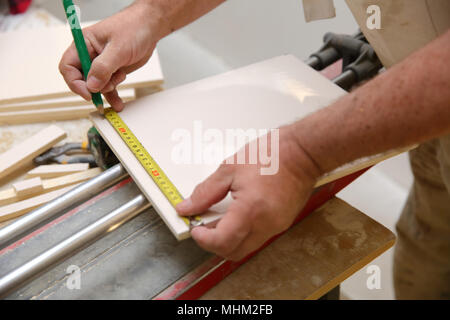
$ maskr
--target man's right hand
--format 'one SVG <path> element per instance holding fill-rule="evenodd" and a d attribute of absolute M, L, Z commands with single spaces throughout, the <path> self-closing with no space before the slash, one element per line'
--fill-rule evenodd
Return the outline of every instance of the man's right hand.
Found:
<path fill-rule="evenodd" d="M 124 10 L 94 25 L 83 29 L 85 40 L 92 60 L 92 66 L 85 82 L 81 69 L 81 64 L 74 43 L 65 51 L 59 65 L 59 69 L 70 89 L 87 100 L 91 100 L 91 92 L 101 92 L 116 111 L 120 111 L 125 107 L 115 88 L 124 81 L 127 75 L 144 65 L 150 58 L 157 42 L 161 37 L 158 28 L 157 14 L 152 13 L 144 2 L 137 2 Z"/>
<path fill-rule="evenodd" d="M 67 49 L 60 62 L 59 69 L 70 89 L 87 100 L 91 100 L 91 92 L 101 92 L 116 111 L 121 111 L 124 106 L 116 89 L 117 85 L 124 81 L 127 75 L 144 65 L 150 58 L 157 43 L 163 37 L 184 26 L 210 11 L 226 0 L 136 0 L 131 6 L 120 12 L 90 27 L 83 29 L 85 40 L 93 62 L 86 83 L 82 74 L 80 61 L 74 43 Z"/>

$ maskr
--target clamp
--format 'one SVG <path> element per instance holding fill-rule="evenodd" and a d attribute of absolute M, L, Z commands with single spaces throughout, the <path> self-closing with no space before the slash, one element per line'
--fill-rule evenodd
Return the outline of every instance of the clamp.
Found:
<path fill-rule="evenodd" d="M 376 75 L 383 66 L 371 45 L 367 41 L 361 31 L 352 36 L 348 35 L 342 35 L 329 32 L 324 35 L 324 44 L 318 52 L 312 54 L 306 62 L 313 68 L 317 70 L 321 70 L 332 64 L 342 58 L 343 62 L 342 74 L 332 81 L 345 90 L 349 90 L 353 85 Z"/>

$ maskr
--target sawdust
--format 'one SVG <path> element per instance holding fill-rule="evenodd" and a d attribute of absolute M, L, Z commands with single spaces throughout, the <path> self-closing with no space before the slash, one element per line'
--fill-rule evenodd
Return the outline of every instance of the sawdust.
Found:
<path fill-rule="evenodd" d="M 2 153 L 9 149 L 12 145 L 14 140 L 14 137 L 12 133 L 8 131 L 4 132 L 0 132 L 0 153 Z"/>
<path fill-rule="evenodd" d="M 315 256 L 322 252 L 324 252 L 326 249 L 320 241 L 312 234 L 308 234 L 303 238 L 301 239 L 300 244 L 302 249 L 308 254 L 312 256 Z"/>
<path fill-rule="evenodd" d="M 353 247 L 357 248 L 364 244 L 367 239 L 367 234 L 364 228 L 364 226 L 360 221 L 347 219 L 347 216 L 337 214 L 327 213 L 325 216 L 325 220 L 334 228 L 339 231 L 338 236 L 334 239 L 328 239 L 331 244 L 336 247 L 340 242 L 342 246 L 342 239 L 348 240 L 345 242 L 353 241 Z"/>
<path fill-rule="evenodd" d="M 311 278 L 311 282 L 314 286 L 319 287 L 321 286 L 323 282 L 322 278 L 316 275 L 313 275 Z"/>

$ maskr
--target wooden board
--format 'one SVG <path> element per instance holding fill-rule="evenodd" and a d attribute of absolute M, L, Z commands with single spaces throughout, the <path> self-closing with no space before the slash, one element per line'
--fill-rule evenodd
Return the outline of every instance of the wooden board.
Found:
<path fill-rule="evenodd" d="M 172 153 L 183 137 L 191 136 L 191 148 L 200 148 L 202 152 L 215 147 L 214 141 L 205 141 L 203 135 L 200 144 L 192 141 L 196 136 L 204 134 L 205 130 L 213 129 L 224 138 L 228 129 L 266 129 L 275 128 L 301 118 L 328 105 L 346 92 L 297 59 L 292 56 L 283 56 L 223 74 L 159 93 L 128 103 L 126 109 L 121 113 L 121 117 L 174 183 L 184 197 L 188 197 L 196 185 L 215 171 L 219 163 L 227 156 L 232 154 L 245 144 L 245 140 L 231 146 L 225 144 L 226 154 L 214 163 L 196 163 L 193 155 L 190 163 L 176 163 L 172 158 Z M 183 239 L 189 236 L 188 228 L 122 140 L 111 126 L 108 121 L 93 113 L 92 118 L 95 125 L 146 196 L 178 239 Z M 388 156 L 397 155 L 399 151 L 393 152 L 358 161 L 338 169 L 319 180 L 318 186 L 374 164 Z M 203 217 L 206 222 L 217 220 L 225 212 L 231 197 L 227 198 L 210 209 Z"/>
<path fill-rule="evenodd" d="M 21 102 L 10 104 L 0 104 L 0 119 L 2 112 L 10 112 L 27 111 L 44 109 L 55 108 L 68 107 L 72 107 L 88 105 L 92 105 L 92 101 L 87 101 L 80 97 L 81 96 L 72 95 L 65 97 L 50 99 L 45 99 L 28 102 Z M 126 102 L 131 101 L 135 99 L 135 89 L 123 89 L 119 91 L 119 95 L 125 103 Z"/>
<path fill-rule="evenodd" d="M 74 184 L 82 182 L 92 178 L 96 176 L 103 171 L 99 168 L 95 168 L 76 173 L 70 174 L 60 177 L 50 179 L 46 179 L 42 180 L 42 189 L 32 193 L 27 194 L 25 198 L 52 191 Z M 20 200 L 23 200 L 24 197 L 19 195 L 14 188 L 10 188 L 5 190 L 0 191 L 0 206 L 2 206 L 13 203 Z"/>
<path fill-rule="evenodd" d="M 271 129 L 292 122 L 326 106 L 346 92 L 293 56 L 282 56 L 230 72 L 145 97 L 129 103 L 120 115 L 148 151 L 152 155 L 179 190 L 184 197 L 188 197 L 196 185 L 215 171 L 219 163 L 227 156 L 232 154 L 245 144 L 245 140 L 233 145 L 220 147 L 229 147 L 225 155 L 216 161 L 208 164 L 176 164 L 172 158 L 172 151 L 179 142 L 171 138 L 178 133 L 194 137 L 200 129 L 197 121 L 201 119 L 203 130 L 212 129 L 226 137 L 227 129 Z M 93 113 L 92 118 L 95 125 L 144 193 L 178 239 L 183 239 L 189 236 L 189 229 L 151 179 L 125 144 L 111 126 L 108 121 Z M 227 198 L 210 210 L 208 214 L 215 216 L 223 214 L 231 200 Z M 214 142 L 202 141 L 203 147 L 201 151 L 214 146 Z"/>
<path fill-rule="evenodd" d="M 72 184 L 81 182 L 92 178 L 100 174 L 103 171 L 99 168 L 93 168 L 88 170 L 56 178 L 43 180 L 44 190 L 52 190 L 70 185 Z"/>
<path fill-rule="evenodd" d="M 42 181 L 40 177 L 36 177 L 34 178 L 33 178 L 18 182 L 14 184 L 13 183 L 13 188 L 16 195 L 21 198 L 32 194 L 41 192 L 43 189 Z"/>
<path fill-rule="evenodd" d="M 14 186 L 13 188 L 10 188 L 0 191 L 0 206 L 7 205 L 19 200 L 19 196 L 15 190 Z"/>
<path fill-rule="evenodd" d="M 0 222 L 1 222 L 15 218 L 29 212 L 34 209 L 48 202 L 53 200 L 67 192 L 78 185 L 73 185 L 51 192 L 21 201 L 8 205 L 0 207 Z"/>
<path fill-rule="evenodd" d="M 66 137 L 66 133 L 57 126 L 51 125 L 25 140 L 21 143 L 15 145 L 7 151 L 1 154 L 0 155 L 0 180 L 14 171 L 19 169 L 31 163 L 34 158 L 47 150 Z"/>
<path fill-rule="evenodd" d="M 60 177 L 61 176 L 79 172 L 89 170 L 89 163 L 76 163 L 74 164 L 61 164 L 41 165 L 30 171 L 26 175 L 27 178 L 38 177 L 47 179 L 50 178 Z"/>
<path fill-rule="evenodd" d="M 230 129 L 255 130 L 276 128 L 304 117 L 330 104 L 346 92 L 293 56 L 282 56 L 240 69 L 145 97 L 129 103 L 120 116 L 180 191 L 183 197 L 188 197 L 197 184 L 214 172 L 221 161 L 238 150 L 251 139 L 242 140 L 238 143 L 230 144 L 225 140 Z M 157 187 L 144 169 L 106 119 L 93 113 L 92 119 L 96 127 L 127 169 L 134 180 L 178 239 L 183 239 L 189 236 L 189 229 Z M 317 186 L 334 180 L 369 166 L 389 156 L 397 155 L 399 151 L 393 152 L 357 161 L 336 170 L 319 180 Z M 173 158 L 173 152 L 185 137 L 191 137 L 188 151 L 192 151 L 190 163 L 177 163 Z M 202 156 L 206 150 L 211 150 L 218 147 L 226 150 L 223 157 L 218 157 L 217 161 L 208 163 L 197 163 L 194 154 L 199 148 Z M 231 199 L 227 198 L 211 208 L 203 217 L 208 223 L 217 220 L 225 211 Z M 225 138 L 218 145 L 211 137 L 217 134 Z M 209 138 L 205 138 L 206 131 L 210 129 Z M 195 138 L 199 136 L 201 141 Z"/>
<path fill-rule="evenodd" d="M 380 162 L 408 151 L 418 146 L 416 145 L 403 148 L 389 151 L 384 153 L 368 157 L 362 158 L 342 166 L 338 168 L 333 171 L 326 174 L 319 179 L 314 187 L 318 187 L 353 173 L 374 165 Z"/>
<path fill-rule="evenodd" d="M 383 226 L 338 198 L 334 198 L 310 215 L 264 249 L 205 294 L 201 299 L 312 299 L 318 299 L 387 250 L 395 243 L 395 237 L 393 233 Z"/>
<path fill-rule="evenodd" d="M 11 112 L 0 112 L 0 125 L 8 125 L 23 124 L 45 122 L 54 121 L 73 120 L 85 118 L 88 118 L 90 113 L 97 111 L 96 107 L 92 105 L 87 105 L 85 106 L 70 107 L 54 108 L 49 108 L 34 110 Z"/>
<path fill-rule="evenodd" d="M 73 40 L 68 26 L 64 25 L 55 27 L 41 28 L 23 31 L 14 31 L 0 34 L 0 44 L 9 50 L 0 50 L 0 69 L 4 73 L 0 84 L 1 89 L 0 98 L 0 104 L 9 104 L 34 100 L 55 98 L 72 95 L 58 69 L 58 65 L 63 53 Z M 128 75 L 126 80 L 118 87 L 123 89 L 145 87 L 160 85 L 163 81 L 163 77 L 159 62 L 158 54 L 156 50 L 149 62 L 140 69 Z"/>

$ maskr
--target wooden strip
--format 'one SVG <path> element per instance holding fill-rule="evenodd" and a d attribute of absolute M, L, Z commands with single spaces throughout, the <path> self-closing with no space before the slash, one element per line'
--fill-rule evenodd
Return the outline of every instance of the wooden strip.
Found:
<path fill-rule="evenodd" d="M 56 121 L 73 120 L 85 118 L 88 118 L 89 114 L 97 110 L 92 104 L 87 106 L 69 107 L 44 109 L 27 111 L 7 112 L 0 112 L 0 125 L 7 125 L 24 124 L 40 122 Z"/>
<path fill-rule="evenodd" d="M 68 187 L 51 192 L 41 195 L 25 200 L 1 207 L 0 208 L 0 222 L 15 218 L 22 215 L 27 213 L 36 208 L 48 202 L 53 200 L 67 192 L 78 185 L 73 185 Z"/>
<path fill-rule="evenodd" d="M 348 175 L 374 165 L 380 162 L 408 151 L 413 149 L 417 147 L 417 145 L 404 148 L 390 151 L 372 156 L 359 159 L 353 162 L 340 167 L 333 171 L 321 177 L 316 184 L 315 187 L 318 187 L 341 178 Z"/>
<path fill-rule="evenodd" d="M 43 181 L 44 190 L 48 191 L 63 187 L 69 185 L 80 182 L 85 181 L 96 176 L 103 171 L 99 168 L 93 168 L 88 170 L 81 172 L 68 175 L 52 179 L 44 180 Z"/>
<path fill-rule="evenodd" d="M 21 198 L 33 194 L 41 192 L 43 190 L 43 186 L 42 181 L 40 177 L 34 177 L 36 178 L 29 179 L 15 183 L 13 186 L 15 192 L 17 196 Z"/>
<path fill-rule="evenodd" d="M 42 130 L 0 155 L 0 179 L 4 178 L 4 177 L 28 164 L 31 164 L 34 158 L 52 147 L 57 143 L 67 137 L 66 134 L 63 130 L 56 126 L 52 125 Z"/>
<path fill-rule="evenodd" d="M 53 178 L 88 170 L 90 165 L 87 163 L 77 163 L 75 164 L 62 164 L 42 165 L 28 172 L 26 175 L 27 178 L 39 177 L 45 179 Z"/>
<path fill-rule="evenodd" d="M 159 92 L 163 91 L 163 88 L 160 86 L 152 86 L 150 87 L 138 88 L 134 89 L 135 95 L 136 98 L 140 98 L 146 96 Z"/>
<path fill-rule="evenodd" d="M 53 191 L 60 188 L 66 187 L 73 184 L 82 182 L 94 177 L 101 173 L 103 171 L 99 168 L 94 168 L 82 172 L 71 174 L 56 178 L 42 180 L 42 190 L 38 192 L 31 194 L 27 195 L 27 197 L 31 196 L 35 196 L 39 194 L 48 192 Z M 23 199 L 15 192 L 14 188 L 11 188 L 0 192 L 0 206 L 10 204 Z"/>
<path fill-rule="evenodd" d="M 19 198 L 14 188 L 10 188 L 5 190 L 0 191 L 0 206 L 7 205 L 19 200 Z"/>
<path fill-rule="evenodd" d="M 54 108 L 69 107 L 73 107 L 86 105 L 90 105 L 93 103 L 91 101 L 87 101 L 82 98 L 74 95 L 72 96 L 50 99 L 46 99 L 29 102 L 20 102 L 12 104 L 0 104 L 0 112 L 9 112 L 26 111 L 44 109 Z M 126 102 L 131 101 L 135 99 L 135 89 L 123 89 L 119 91 L 119 95 L 125 103 Z"/>

